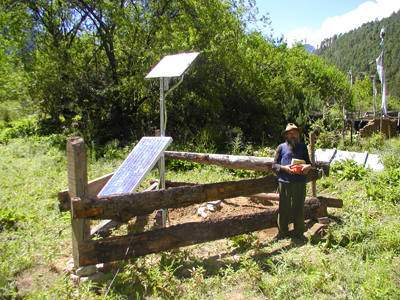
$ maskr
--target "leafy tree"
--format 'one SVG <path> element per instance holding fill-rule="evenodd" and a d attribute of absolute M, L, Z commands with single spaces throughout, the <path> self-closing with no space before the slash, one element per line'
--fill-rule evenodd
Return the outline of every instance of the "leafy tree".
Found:
<path fill-rule="evenodd" d="M 7 107 L 15 107 L 15 102 L 23 104 L 16 108 L 23 111 L 27 109 L 30 105 L 29 100 L 28 89 L 30 82 L 24 68 L 24 61 L 26 64 L 29 60 L 29 52 L 32 46 L 32 42 L 30 36 L 30 26 L 26 9 L 21 8 L 15 1 L 6 1 L 2 0 L 0 3 L 0 104 L 1 120 L 11 121 L 13 112 Z"/>
<path fill-rule="evenodd" d="M 352 90 L 353 103 L 357 110 L 362 111 L 371 111 L 374 109 L 373 96 L 373 82 L 372 84 L 371 78 L 365 77 L 361 80 L 357 79 L 354 84 Z M 377 110 L 379 110 L 381 106 L 377 104 Z M 381 102 L 380 101 L 379 102 L 377 98 L 377 103 Z"/>
<path fill-rule="evenodd" d="M 167 133 L 175 138 L 197 139 L 205 130 L 214 132 L 213 137 L 222 148 L 235 135 L 245 137 L 247 141 L 258 142 L 266 135 L 271 142 L 280 137 L 279 131 L 289 121 L 305 125 L 311 112 L 335 101 L 347 106 L 350 100 L 349 86 L 345 76 L 334 67 L 325 63 L 320 57 L 307 54 L 302 45 L 289 49 L 286 44 L 263 36 L 249 25 L 258 17 L 255 1 L 188 0 L 176 1 L 169 0 L 151 1 L 108 1 L 78 0 L 72 1 L 29 0 L 18 3 L 18 10 L 10 10 L 10 19 L 17 13 L 25 20 L 34 47 L 24 55 L 24 71 L 32 82 L 28 87 L 31 97 L 39 106 L 42 120 L 53 123 L 61 128 L 75 126 L 75 131 L 89 141 L 102 144 L 112 139 L 131 140 L 146 134 L 152 134 L 159 123 L 159 81 L 145 78 L 146 74 L 165 55 L 199 50 L 200 54 L 186 73 L 184 82 L 167 97 L 168 118 Z M 263 15 L 264 22 L 268 26 L 268 19 Z"/>

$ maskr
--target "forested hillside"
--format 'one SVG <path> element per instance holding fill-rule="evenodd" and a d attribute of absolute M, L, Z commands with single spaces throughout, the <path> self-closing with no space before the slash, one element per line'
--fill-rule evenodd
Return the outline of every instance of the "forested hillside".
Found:
<path fill-rule="evenodd" d="M 382 51 L 380 35 L 381 28 L 385 25 L 384 60 L 385 75 L 387 82 L 387 94 L 393 96 L 400 97 L 400 11 L 393 13 L 389 18 L 385 18 L 380 21 L 369 22 L 354 30 L 342 35 L 332 37 L 321 42 L 320 46 L 316 53 L 320 56 L 327 59 L 340 69 L 339 70 L 345 73 L 352 71 L 354 79 L 360 79 L 376 74 L 376 59 Z"/>
<path fill-rule="evenodd" d="M 0 110 L 3 121 L 11 121 L 20 110 L 29 110 L 38 113 L 41 124 L 52 125 L 55 131 L 81 135 L 90 143 L 103 145 L 114 139 L 132 141 L 144 135 L 152 134 L 159 125 L 159 80 L 144 77 L 164 55 L 196 51 L 201 52 L 186 73 L 183 83 L 169 95 L 166 101 L 168 121 L 165 133 L 182 142 L 200 143 L 211 139 L 216 146 L 225 144 L 238 135 L 245 137 L 246 141 L 259 143 L 279 139 L 281 130 L 288 121 L 304 126 L 308 124 L 310 111 L 319 109 L 335 100 L 351 108 L 351 95 L 347 77 L 317 56 L 307 54 L 301 45 L 290 49 L 284 44 L 249 29 L 251 23 L 259 18 L 254 1 L 189 0 L 179 1 L 93 1 L 89 0 L 69 1 L 20 1 L 2 0 L 0 10 L 1 29 L 0 42 Z M 10 102 L 20 104 L 10 110 Z"/>

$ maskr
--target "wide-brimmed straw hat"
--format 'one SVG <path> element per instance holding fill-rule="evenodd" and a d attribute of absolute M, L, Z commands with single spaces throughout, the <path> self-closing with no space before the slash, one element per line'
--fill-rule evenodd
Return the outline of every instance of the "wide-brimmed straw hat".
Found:
<path fill-rule="evenodd" d="M 289 123 L 288 125 L 287 123 L 286 129 L 281 132 L 281 134 L 284 138 L 286 134 L 286 133 L 291 130 L 294 129 L 298 130 L 299 134 L 302 132 L 302 128 L 301 127 L 297 127 L 294 123 Z"/>

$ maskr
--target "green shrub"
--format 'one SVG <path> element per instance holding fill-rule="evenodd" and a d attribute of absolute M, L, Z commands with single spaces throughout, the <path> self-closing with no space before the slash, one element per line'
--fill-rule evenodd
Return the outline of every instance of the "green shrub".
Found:
<path fill-rule="evenodd" d="M 335 106 L 329 110 L 325 109 L 323 113 L 323 118 L 310 121 L 310 128 L 315 134 L 315 144 L 317 148 L 331 148 L 338 147 L 342 141 L 342 137 L 343 119 L 342 112 L 338 106 Z"/>
<path fill-rule="evenodd" d="M 229 240 L 229 244 L 231 248 L 242 251 L 247 250 L 252 247 L 252 246 L 258 239 L 258 238 L 253 232 L 249 232 L 251 233 L 232 237 Z"/>
<path fill-rule="evenodd" d="M 383 133 L 379 132 L 375 133 L 373 133 L 370 137 L 366 138 L 363 138 L 362 141 L 363 141 L 362 146 L 363 151 L 373 152 L 383 149 L 385 146 L 385 141 L 386 139 Z"/>
<path fill-rule="evenodd" d="M 383 163 L 386 170 L 398 168 L 400 168 L 400 152 L 393 149 L 386 150 L 381 156 L 381 159 Z"/>
<path fill-rule="evenodd" d="M 2 131 L 0 135 L 0 142 L 3 143 L 7 142 L 12 139 L 17 138 L 21 138 L 34 135 L 35 131 L 34 120 L 30 119 L 23 119 L 19 121 L 14 123 L 8 123 Z"/>
<path fill-rule="evenodd" d="M 349 159 L 346 159 L 341 161 L 337 161 L 332 165 L 330 169 L 333 177 L 336 177 L 339 181 L 346 180 L 362 180 L 367 173 L 367 172 L 363 167 L 362 165 L 357 165 L 357 163 L 353 160 Z"/>
<path fill-rule="evenodd" d="M 400 167 L 395 169 L 389 169 L 383 172 L 378 173 L 377 175 L 373 177 L 365 183 L 365 186 L 368 197 L 372 200 L 382 200 L 391 202 L 398 203 L 400 199 Z"/>
<path fill-rule="evenodd" d="M 0 231 L 5 229 L 18 228 L 16 223 L 24 221 L 28 219 L 33 219 L 33 216 L 29 215 L 26 215 L 14 209 L 0 208 Z"/>

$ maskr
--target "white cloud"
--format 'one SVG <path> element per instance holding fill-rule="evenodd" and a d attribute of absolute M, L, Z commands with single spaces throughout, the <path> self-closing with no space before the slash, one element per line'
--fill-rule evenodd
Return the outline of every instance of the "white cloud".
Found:
<path fill-rule="evenodd" d="M 316 48 L 325 38 L 329 38 L 337 34 L 343 34 L 359 27 L 364 23 L 373 21 L 377 18 L 380 20 L 385 17 L 389 17 L 393 12 L 397 12 L 400 8 L 400 1 L 396 0 L 377 0 L 377 3 L 370 1 L 368 1 L 362 4 L 355 10 L 349 12 L 341 16 L 337 16 L 327 19 L 318 30 L 314 32 L 310 29 L 306 27 L 292 31 L 286 35 L 286 39 L 289 46 L 298 41 L 307 41 L 307 43 L 312 45 Z"/>
<path fill-rule="evenodd" d="M 299 29 L 297 29 L 288 33 L 285 37 L 286 40 L 289 46 L 297 42 L 310 43 L 309 39 L 313 34 L 312 30 L 306 27 Z"/>

